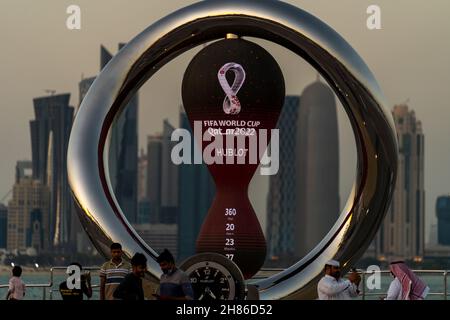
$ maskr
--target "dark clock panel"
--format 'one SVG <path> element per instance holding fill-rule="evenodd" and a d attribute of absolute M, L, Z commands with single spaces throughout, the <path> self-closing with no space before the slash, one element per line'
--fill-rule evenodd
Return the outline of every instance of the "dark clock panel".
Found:
<path fill-rule="evenodd" d="M 230 296 L 230 286 L 233 285 L 229 282 L 234 282 L 234 279 L 229 274 L 228 276 L 219 270 L 211 267 L 206 266 L 204 267 L 199 267 L 189 274 L 189 277 L 193 287 L 195 295 L 195 299 L 204 301 L 215 300 L 228 300 Z"/>
<path fill-rule="evenodd" d="M 191 257 L 181 263 L 180 268 L 187 273 L 194 291 L 195 300 L 207 301 L 222 300 L 245 300 L 245 282 L 241 271 L 235 263 L 221 254 L 213 253 L 202 253 Z"/>

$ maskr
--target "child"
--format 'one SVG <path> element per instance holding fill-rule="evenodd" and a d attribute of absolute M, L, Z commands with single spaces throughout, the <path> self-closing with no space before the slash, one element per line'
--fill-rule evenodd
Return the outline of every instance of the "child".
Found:
<path fill-rule="evenodd" d="M 12 270 L 12 277 L 9 281 L 9 289 L 6 298 L 8 300 L 22 300 L 25 295 L 25 285 L 21 279 L 20 278 L 20 277 L 22 273 L 22 268 L 19 266 L 14 266 Z"/>

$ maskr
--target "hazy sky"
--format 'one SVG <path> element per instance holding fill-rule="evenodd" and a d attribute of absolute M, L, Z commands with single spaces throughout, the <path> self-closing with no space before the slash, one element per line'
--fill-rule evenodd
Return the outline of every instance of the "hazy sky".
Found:
<path fill-rule="evenodd" d="M 14 181 L 14 167 L 17 160 L 31 159 L 29 122 L 33 117 L 32 99 L 46 94 L 44 89 L 55 89 L 58 93 L 71 92 L 71 105 L 78 106 L 78 83 L 82 75 L 86 77 L 95 75 L 99 68 L 99 45 L 104 44 L 112 53 L 117 52 L 117 42 L 127 42 L 155 21 L 175 10 L 196 1 L 110 0 L 0 0 L 0 111 L 0 199 L 10 190 Z M 429 224 L 435 220 L 434 208 L 436 197 L 450 192 L 450 104 L 450 24 L 448 20 L 450 1 L 446 0 L 338 0 L 289 0 L 294 4 L 310 12 L 331 26 L 345 38 L 360 54 L 374 73 L 391 105 L 411 99 L 409 104 L 423 124 L 425 136 L 425 178 L 427 225 L 426 232 L 428 236 Z M 180 85 L 184 70 L 192 55 L 189 51 L 164 68 L 140 90 L 140 118 L 139 122 L 140 146 L 144 145 L 146 135 L 161 130 L 163 118 L 169 118 L 174 125 L 178 124 L 178 107 L 181 102 Z M 273 45 L 265 45 L 282 66 L 286 81 L 288 94 L 300 94 L 306 85 L 315 79 L 315 72 L 303 61 L 286 50 Z M 341 156 L 341 202 L 345 202 L 354 177 L 355 155 L 352 136 L 343 112 L 339 109 Z M 369 31 L 366 26 L 366 8 L 373 3 L 382 8 L 382 30 Z M 67 18 L 66 9 L 71 3 L 81 6 L 82 29 L 78 31 L 68 30 L 65 23 Z M 252 199 L 257 212 L 264 211 L 267 180 L 259 177 L 257 187 L 252 188 Z"/>

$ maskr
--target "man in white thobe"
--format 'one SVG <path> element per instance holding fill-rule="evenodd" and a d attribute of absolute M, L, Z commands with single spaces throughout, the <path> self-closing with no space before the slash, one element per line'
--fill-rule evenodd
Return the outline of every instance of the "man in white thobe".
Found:
<path fill-rule="evenodd" d="M 349 276 L 348 280 L 341 278 L 341 274 L 340 263 L 335 260 L 331 260 L 326 263 L 325 268 L 325 275 L 319 282 L 317 287 L 319 300 L 349 300 L 353 297 L 357 297 L 359 293 L 358 286 L 361 279 L 357 272 L 352 272 Z"/>
<path fill-rule="evenodd" d="M 387 300 L 402 300 L 402 286 L 399 280 L 395 277 L 393 281 L 391 283 L 388 290 L 386 299 L 385 297 L 384 299 Z"/>

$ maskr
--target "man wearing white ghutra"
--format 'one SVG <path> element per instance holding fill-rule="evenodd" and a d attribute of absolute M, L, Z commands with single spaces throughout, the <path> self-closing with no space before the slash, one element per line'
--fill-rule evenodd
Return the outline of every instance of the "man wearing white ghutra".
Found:
<path fill-rule="evenodd" d="M 358 288 L 361 278 L 355 270 L 349 275 L 348 279 L 341 278 L 341 272 L 340 263 L 335 260 L 331 260 L 326 263 L 324 270 L 326 275 L 319 281 L 317 289 L 318 293 L 318 300 L 349 300 L 354 297 L 358 296 L 359 292 Z"/>

